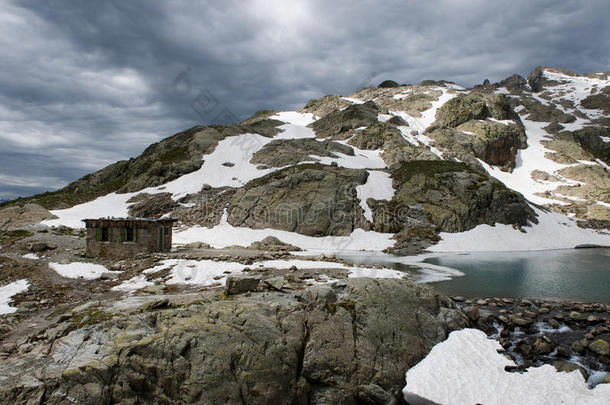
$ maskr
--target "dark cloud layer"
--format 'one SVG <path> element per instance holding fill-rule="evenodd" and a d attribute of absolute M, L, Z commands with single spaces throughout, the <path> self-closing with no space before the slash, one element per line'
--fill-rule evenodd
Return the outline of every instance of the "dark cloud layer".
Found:
<path fill-rule="evenodd" d="M 137 155 L 151 143 L 193 125 L 242 119 L 261 108 L 292 109 L 301 106 L 309 99 L 331 93 L 345 94 L 388 78 L 413 83 L 429 78 L 450 80 L 469 87 L 487 78 L 495 82 L 515 72 L 526 76 L 536 65 L 549 65 L 584 72 L 609 70 L 610 60 L 610 33 L 607 22 L 610 6 L 607 0 L 559 1 L 554 0 L 498 2 L 480 1 L 278 1 L 109 1 L 101 2 L 27 0 L 2 2 L 0 8 L 0 199 L 53 189 L 112 162 Z"/>

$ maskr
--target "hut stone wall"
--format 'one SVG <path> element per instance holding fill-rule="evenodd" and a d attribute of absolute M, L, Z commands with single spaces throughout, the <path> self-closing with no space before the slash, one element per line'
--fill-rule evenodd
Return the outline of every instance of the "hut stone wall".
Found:
<path fill-rule="evenodd" d="M 172 243 L 172 227 L 174 220 L 170 219 L 157 220 L 135 219 L 116 219 L 88 219 L 84 220 L 87 229 L 86 240 L 86 255 L 92 257 L 131 257 L 139 253 L 170 251 Z"/>

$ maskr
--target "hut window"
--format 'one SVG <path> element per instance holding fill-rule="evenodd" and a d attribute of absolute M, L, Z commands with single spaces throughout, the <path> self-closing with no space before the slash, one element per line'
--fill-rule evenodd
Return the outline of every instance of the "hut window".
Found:
<path fill-rule="evenodd" d="M 170 234 L 170 229 L 169 227 L 165 227 L 165 236 L 169 236 Z"/>
<path fill-rule="evenodd" d="M 110 235 L 109 228 L 107 227 L 103 227 L 101 228 L 100 241 L 109 241 L 110 239 Z"/>
<path fill-rule="evenodd" d="M 124 242 L 135 242 L 136 240 L 136 235 L 137 233 L 135 228 L 133 227 L 127 227 L 121 229 L 121 241 Z"/>

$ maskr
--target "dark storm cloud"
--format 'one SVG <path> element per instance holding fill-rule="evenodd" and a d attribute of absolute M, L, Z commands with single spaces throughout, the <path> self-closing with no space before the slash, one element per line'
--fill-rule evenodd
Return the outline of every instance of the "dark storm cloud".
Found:
<path fill-rule="evenodd" d="M 526 1 L 500 2 L 478 1 L 333 1 L 177 1 L 169 2 L 127 1 L 29 1 L 4 2 L 0 7 L 0 125 L 0 198 L 55 188 L 114 161 L 139 154 L 148 144 L 196 124 L 241 119 L 262 108 L 291 109 L 301 106 L 309 99 L 331 93 L 347 94 L 363 86 L 376 84 L 386 78 L 413 83 L 428 78 L 452 80 L 467 87 L 487 78 L 495 82 L 515 72 L 525 75 L 537 65 L 550 65 L 583 72 L 608 70 L 610 34 L 606 20 L 610 7 L 606 0 L 578 1 Z"/>

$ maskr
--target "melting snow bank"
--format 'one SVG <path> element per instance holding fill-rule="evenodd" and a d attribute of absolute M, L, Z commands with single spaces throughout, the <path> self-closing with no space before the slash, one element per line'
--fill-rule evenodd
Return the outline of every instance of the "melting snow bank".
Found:
<path fill-rule="evenodd" d="M 234 262 L 218 262 L 210 260 L 203 260 L 199 261 L 174 259 L 175 260 L 165 260 L 162 265 L 155 267 L 144 272 L 152 273 L 173 266 L 171 273 L 171 277 L 166 284 L 190 284 L 207 285 L 217 282 L 223 285 L 225 284 L 227 275 L 241 273 L 246 266 L 242 264 Z M 322 261 L 296 260 L 268 260 L 254 263 L 249 267 L 288 269 L 294 266 L 300 269 L 338 269 L 347 270 L 349 278 L 369 277 L 370 278 L 402 278 L 406 274 L 399 271 L 387 269 L 367 268 L 352 267 L 341 263 Z"/>
<path fill-rule="evenodd" d="M 91 263 L 79 262 L 74 262 L 66 264 L 54 263 L 49 263 L 49 267 L 63 277 L 70 278 L 81 278 L 91 280 L 100 278 L 103 273 L 111 273 L 118 274 L 122 272 L 118 271 L 110 271 L 105 267 L 101 265 Z"/>
<path fill-rule="evenodd" d="M 501 404 L 555 404 L 566 403 L 607 404 L 610 397 L 610 384 L 602 384 L 593 389 L 588 388 L 580 372 L 576 370 L 569 373 L 556 371 L 553 366 L 547 365 L 529 368 L 524 374 L 505 372 L 505 366 L 515 366 L 514 362 L 497 352 L 503 348 L 497 341 L 488 339 L 484 333 L 475 329 L 467 329 L 452 332 L 446 341 L 437 344 L 423 360 L 407 372 L 406 377 L 407 384 L 403 390 L 404 399 L 411 404 L 470 404 L 481 403 L 486 405 Z"/>
<path fill-rule="evenodd" d="M 197 226 L 178 231 L 174 231 L 173 240 L 175 244 L 186 244 L 194 242 L 204 242 L 215 248 L 222 248 L 235 245 L 247 246 L 268 236 L 276 237 L 285 243 L 297 246 L 304 250 L 313 251 L 324 251 L 333 252 L 366 250 L 381 251 L 393 245 L 395 241 L 391 239 L 394 234 L 355 229 L 350 236 L 337 236 L 313 237 L 291 232 L 273 229 L 254 229 L 242 227 L 234 227 L 227 222 L 227 215 L 226 210 L 220 223 L 212 228 Z"/>
<path fill-rule="evenodd" d="M 22 292 L 26 291 L 29 287 L 29 283 L 26 279 L 22 279 L 8 284 L 4 286 L 0 287 L 0 314 L 7 314 L 16 312 L 17 308 L 9 306 L 9 304 L 13 296 Z"/>
<path fill-rule="evenodd" d="M 164 283 L 169 285 L 178 284 L 206 286 L 213 285 L 225 285 L 227 276 L 242 274 L 245 267 L 256 268 L 265 268 L 288 269 L 295 266 L 299 269 L 330 269 L 347 270 L 347 278 L 402 278 L 406 276 L 405 272 L 383 268 L 377 268 L 355 267 L 336 262 L 304 260 L 269 260 L 256 262 L 248 266 L 237 262 L 227 262 L 207 260 L 169 259 L 162 261 L 159 265 L 143 271 L 144 275 L 134 277 L 111 289 L 118 291 L 133 291 L 155 284 L 146 280 L 146 275 L 152 275 L 166 269 L 172 269 Z M 333 278 L 325 275 L 322 283 L 337 281 Z"/>
<path fill-rule="evenodd" d="M 437 244 L 427 249 L 432 252 L 474 252 L 497 251 L 520 251 L 568 249 L 587 244 L 603 246 L 610 246 L 610 234 L 603 232 L 578 227 L 575 221 L 563 215 L 535 209 L 538 215 L 539 223 L 523 229 L 525 233 L 513 228 L 512 225 L 497 224 L 494 226 L 480 225 L 469 231 L 458 233 L 440 233 L 442 240 Z"/>

